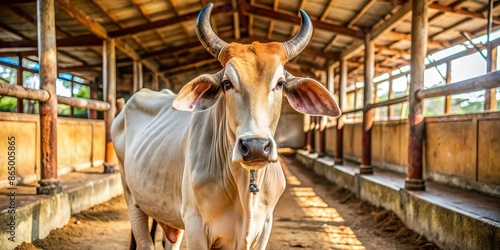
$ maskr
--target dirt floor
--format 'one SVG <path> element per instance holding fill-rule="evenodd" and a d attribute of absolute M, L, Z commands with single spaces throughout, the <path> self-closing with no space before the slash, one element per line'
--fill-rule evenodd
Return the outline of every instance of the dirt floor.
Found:
<path fill-rule="evenodd" d="M 334 186 L 325 179 L 300 166 L 294 159 L 285 159 L 286 165 L 284 169 L 287 179 L 287 188 L 280 200 L 274 212 L 275 220 L 270 240 L 267 249 L 388 249 L 438 249 L 433 243 L 407 229 L 393 213 L 369 205 L 361 201 L 348 191 Z M 55 230 L 45 239 L 36 241 L 32 244 L 23 244 L 19 249 L 128 249 L 130 237 L 130 227 L 126 205 L 122 195 L 105 203 L 94 207 L 80 214 L 72 216 L 70 222 L 64 228 Z M 161 249 L 161 240 L 157 240 L 157 249 Z M 156 235 L 161 236 L 160 229 Z"/>

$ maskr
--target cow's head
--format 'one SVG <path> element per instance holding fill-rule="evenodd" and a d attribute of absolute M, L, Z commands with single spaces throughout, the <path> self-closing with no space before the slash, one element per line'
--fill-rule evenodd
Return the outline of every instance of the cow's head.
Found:
<path fill-rule="evenodd" d="M 218 73 L 211 75 L 202 75 L 194 79 L 181 89 L 173 104 L 174 109 L 187 111 L 205 110 L 213 105 L 218 99 L 220 95 L 224 95 L 227 123 L 229 127 L 229 133 L 235 143 L 232 158 L 233 162 L 240 162 L 246 168 L 251 169 L 264 167 L 267 162 L 276 162 L 278 159 L 276 143 L 273 138 L 279 120 L 283 95 L 285 95 L 293 108 L 302 113 L 312 115 L 339 116 L 341 112 L 331 95 L 321 84 L 312 79 L 295 77 L 284 70 L 284 64 L 296 56 L 305 49 L 312 35 L 312 27 L 310 19 L 305 12 L 301 10 L 302 18 L 302 26 L 298 34 L 289 41 L 282 43 L 273 42 L 264 44 L 257 42 L 247 45 L 235 43 L 228 44 L 219 38 L 213 31 L 210 25 L 210 13 L 213 5 L 209 4 L 200 11 L 197 22 L 197 34 L 204 47 L 215 57 L 219 60 L 224 68 Z"/>

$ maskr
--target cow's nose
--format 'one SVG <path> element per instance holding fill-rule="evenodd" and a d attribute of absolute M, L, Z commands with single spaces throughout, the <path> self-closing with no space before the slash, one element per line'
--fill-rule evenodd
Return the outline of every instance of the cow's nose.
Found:
<path fill-rule="evenodd" d="M 239 149 L 244 162 L 261 161 L 268 161 L 271 153 L 273 149 L 273 145 L 270 139 L 254 138 L 248 139 L 241 139 L 239 142 Z"/>

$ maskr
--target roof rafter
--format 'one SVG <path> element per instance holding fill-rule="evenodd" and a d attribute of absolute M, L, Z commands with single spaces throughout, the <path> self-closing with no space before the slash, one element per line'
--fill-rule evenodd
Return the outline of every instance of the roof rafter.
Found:
<path fill-rule="evenodd" d="M 321 21 L 325 21 L 331 9 L 332 8 L 335 1 L 336 0 L 330 0 L 328 4 L 324 10 L 320 18 Z"/>
<path fill-rule="evenodd" d="M 108 33 L 109 37 L 116 38 L 134 34 L 136 34 L 168 26 L 180 23 L 188 20 L 192 20 L 197 18 L 199 11 L 195 11 L 189 13 L 177 16 L 156 21 L 149 23 L 144 24 L 131 27 L 120 30 L 112 31 Z M 212 14 L 222 13 L 234 10 L 230 4 L 226 4 L 219 6 L 215 6 L 212 12 Z M 63 0 L 55 0 L 58 1 L 65 1 Z"/>
<path fill-rule="evenodd" d="M 370 0 L 369 2 L 365 4 L 361 10 L 347 23 L 347 27 L 350 28 L 352 28 L 357 21 L 372 7 L 372 5 L 376 3 L 378 1 L 376 0 Z M 334 45 L 339 38 L 339 36 L 338 35 L 334 35 L 334 36 L 324 48 L 323 47 L 323 52 L 325 52 L 332 46 Z M 333 1 L 334 0 L 330 1 L 333 2 Z"/>
<path fill-rule="evenodd" d="M 3 23 L 0 23 L 0 29 L 2 29 L 8 32 L 17 37 L 18 37 L 19 40 L 31 40 L 31 39 L 27 37 L 23 34 L 7 25 Z"/>
<path fill-rule="evenodd" d="M 288 14 L 286 13 L 264 8 L 250 5 L 246 11 L 247 14 L 259 16 L 267 18 L 281 21 L 298 25 L 302 24 L 301 23 L 301 18 L 295 15 Z M 312 23 L 315 28 L 325 30 L 336 33 L 356 38 L 360 38 L 360 39 L 364 37 L 364 33 L 360 31 L 349 28 L 343 26 L 325 22 L 315 19 L 311 19 Z"/>
<path fill-rule="evenodd" d="M 440 5 L 435 3 L 433 3 L 429 5 L 429 9 L 434 9 L 439 11 L 442 12 L 450 13 L 467 17 L 472 18 L 487 19 L 487 16 L 482 13 L 482 11 L 476 12 L 472 12 L 464 9 L 456 8 L 449 6 Z M 497 24 L 500 23 L 500 18 L 494 17 L 493 17 L 492 21 Z"/>
<path fill-rule="evenodd" d="M 110 38 L 105 28 L 98 23 L 94 21 L 86 15 L 81 11 L 72 5 L 66 0 L 55 0 L 55 3 L 69 15 L 72 16 L 79 21 L 79 22 L 90 30 L 90 32 L 102 39 L 106 40 Z M 141 61 L 140 55 L 134 50 L 129 46 L 123 42 L 117 39 L 116 42 L 116 47 L 126 54 L 131 58 L 135 60 Z M 142 64 L 155 73 L 158 69 L 158 63 L 148 60 L 142 60 Z"/>
<path fill-rule="evenodd" d="M 36 27 L 37 27 L 37 23 L 36 19 L 28 15 L 21 9 L 15 6 L 8 6 L 9 9 L 16 15 L 24 19 Z M 77 57 L 76 57 L 69 53 L 64 51 L 58 51 L 58 53 L 84 65 L 87 65 L 87 62 Z M 10 28 L 10 32 L 17 36 L 21 38 L 25 41 L 30 40 L 25 36 L 19 32 L 14 30 Z M 57 33 L 62 36 L 67 37 L 71 37 L 68 33 L 62 30 L 58 27 L 56 25 L 56 33 Z M 33 47 L 37 48 L 38 46 L 38 42 L 34 41 L 36 45 Z M 5 26 L 4 29 L 8 28 L 8 26 Z"/>

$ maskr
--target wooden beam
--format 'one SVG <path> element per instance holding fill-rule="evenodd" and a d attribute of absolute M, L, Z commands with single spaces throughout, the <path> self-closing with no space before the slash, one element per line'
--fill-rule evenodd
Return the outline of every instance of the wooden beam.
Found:
<path fill-rule="evenodd" d="M 195 11 L 189 13 L 177 16 L 156 21 L 119 30 L 109 32 L 109 37 L 116 38 L 139 33 L 145 32 L 156 29 L 172 25 L 184 22 L 185 21 L 196 19 L 200 11 Z M 216 15 L 214 14 L 229 12 L 233 10 L 232 5 L 228 4 L 219 6 L 215 6 L 212 11 L 212 15 Z M 57 1 L 63 1 L 59 0 Z"/>
<path fill-rule="evenodd" d="M 174 72 L 168 74 L 168 77 L 171 77 L 182 74 L 187 74 L 187 73 L 191 75 L 193 73 L 191 72 L 196 72 L 200 71 L 205 73 L 218 71 L 223 68 L 222 67 L 217 61 L 213 61 L 215 62 L 205 64 L 203 65 L 199 65 L 198 67 L 194 67 L 188 68 Z"/>
<path fill-rule="evenodd" d="M 69 15 L 77 20 L 86 27 L 95 35 L 102 39 L 108 39 L 107 32 L 104 27 L 94 21 L 78 9 L 71 5 L 69 1 L 67 0 L 55 0 L 56 4 L 62 9 Z"/>
<path fill-rule="evenodd" d="M 162 57 L 166 58 L 171 57 L 175 55 L 191 51 L 196 51 L 202 49 L 204 49 L 200 42 L 196 41 L 197 42 L 188 43 L 183 45 L 177 46 L 168 47 L 168 48 L 156 51 L 154 51 L 143 54 L 140 55 L 141 58 L 145 59 L 157 57 Z"/>
<path fill-rule="evenodd" d="M 435 39 L 438 37 L 451 32 L 456 31 L 460 31 L 454 29 L 459 26 L 469 22 L 470 21 L 474 19 L 470 18 L 465 18 L 461 20 L 446 28 L 441 31 L 436 33 L 431 36 L 430 37 L 431 40 Z"/>
<path fill-rule="evenodd" d="M 348 22 L 347 27 L 352 27 L 368 10 L 378 1 L 376 0 L 370 0 L 369 2 L 365 4 L 361 10 Z"/>
<path fill-rule="evenodd" d="M 291 23 L 297 25 L 301 25 L 301 18 L 297 16 L 285 13 L 264 8 L 255 6 L 249 6 L 245 13 L 251 15 L 255 15 L 270 19 L 277 20 L 284 22 Z M 311 18 L 312 23 L 315 28 L 320 29 L 339 34 L 360 39 L 364 37 L 363 32 L 349 28 L 343 26 L 330 23 L 323 22 L 319 20 Z"/>
<path fill-rule="evenodd" d="M 392 30 L 401 22 L 407 17 L 409 16 L 412 11 L 411 4 L 414 1 L 409 1 L 406 3 L 395 13 L 387 20 L 381 23 L 380 25 L 376 27 L 370 32 L 370 35 L 374 41 L 375 40 L 380 36 Z"/>
<path fill-rule="evenodd" d="M 22 10 L 22 9 L 14 5 L 7 5 L 2 7 L 8 10 L 15 15 L 34 25 L 34 27 L 37 27 L 37 21 L 33 16 L 28 14 Z M 58 36 L 68 37 L 70 36 L 69 33 L 68 33 L 56 26 L 55 28 L 57 37 Z"/>
<path fill-rule="evenodd" d="M 8 83 L 4 83 L 0 82 L 0 95 L 2 96 L 6 96 L 15 97 L 21 99 L 35 100 L 37 101 L 44 102 L 48 100 L 50 95 L 48 91 L 41 89 L 40 90 L 36 89 L 25 88 L 25 87 L 18 85 L 13 85 Z"/>
<path fill-rule="evenodd" d="M 66 48 L 82 46 L 90 46 L 86 40 L 78 41 L 78 37 L 74 38 L 66 38 L 57 40 L 58 48 L 59 48 L 58 53 L 60 53 L 66 57 L 68 57 L 75 61 L 85 65 L 88 63 L 81 58 L 75 56 L 66 51 L 64 51 L 60 48 Z M 3 53 L 9 52 L 32 51 L 34 52 L 39 50 L 36 45 L 37 41 L 28 41 L 22 40 L 24 41 L 12 42 L 0 42 L 0 52 L 5 52 Z M 92 35 L 92 45 L 98 42 L 102 43 L 100 39 L 99 39 Z M 59 45 L 59 41 L 61 41 L 61 46 Z"/>
<path fill-rule="evenodd" d="M 428 22 L 428 9 L 426 1 L 411 1 L 412 10 L 412 36 L 411 51 L 412 55 L 411 60 L 409 100 L 409 106 L 408 125 L 409 129 L 408 154 L 408 164 L 407 177 L 405 181 L 405 188 L 409 190 L 425 190 L 425 182 L 423 179 L 423 151 L 424 129 L 424 125 L 423 102 L 417 98 L 417 93 L 424 89 L 424 72 L 426 68 L 425 63 L 425 59 L 427 52 Z"/>
<path fill-rule="evenodd" d="M 419 100 L 436 97 L 443 96 L 458 94 L 463 93 L 500 87 L 500 81 L 497 80 L 500 79 L 500 71 L 494 71 L 496 72 L 486 73 L 486 74 L 459 82 L 451 84 L 428 89 L 422 89 L 415 94 L 416 98 Z"/>
<path fill-rule="evenodd" d="M 356 16 L 351 19 L 348 23 L 347 26 L 348 28 L 352 28 L 357 21 L 370 9 L 373 4 L 377 2 L 377 0 L 370 0 L 356 15 Z M 336 34 L 329 43 L 323 48 L 323 52 L 326 52 L 339 38 L 338 34 L 337 36 Z"/>
<path fill-rule="evenodd" d="M 69 3 L 67 0 L 55 0 L 59 7 L 71 16 L 78 20 L 80 23 L 89 29 L 91 33 L 104 40 L 109 40 L 110 37 L 104 27 L 100 24 L 94 21 L 89 17 Z M 115 40 L 113 43 L 113 47 L 115 47 L 119 49 L 128 56 L 134 60 L 141 60 L 140 55 L 133 49 L 130 46 L 119 40 Z M 142 60 L 143 64 L 152 71 L 157 71 L 158 67 L 157 63 L 147 60 Z"/>
<path fill-rule="evenodd" d="M 0 23 L 0 29 L 2 29 L 13 35 L 19 40 L 32 40 L 26 36 L 18 31 L 3 23 Z"/>
<path fill-rule="evenodd" d="M 119 21 L 115 16 L 111 15 L 105 6 L 100 2 L 96 0 L 92 0 L 91 3 L 102 11 L 113 23 L 115 25 L 120 29 L 123 29 L 123 25 L 119 23 Z M 137 35 L 132 35 L 132 39 L 144 49 L 147 49 L 147 45 L 146 47 Z M 145 19 L 149 21 L 148 17 L 143 13 L 141 8 L 133 3 L 133 4 L 138 10 Z"/>
<path fill-rule="evenodd" d="M 482 12 L 473 12 L 466 10 L 458 8 L 455 8 L 448 6 L 441 5 L 436 3 L 433 3 L 429 5 L 429 9 L 434 9 L 444 13 L 449 13 L 463 16 L 465 17 L 483 19 L 487 19 L 487 15 L 486 17 Z M 492 21 L 498 24 L 500 24 L 500 18 L 494 17 L 493 17 Z"/>
<path fill-rule="evenodd" d="M 110 109 L 110 104 L 106 102 L 95 100 L 83 98 L 67 97 L 57 96 L 58 103 L 60 104 L 64 104 L 68 105 L 72 107 L 89 109 L 93 110 L 102 111 L 106 111 Z"/>
<path fill-rule="evenodd" d="M 37 26 L 37 20 L 31 16 L 27 15 L 23 10 L 15 6 L 8 6 L 8 9 L 16 15 L 22 18 L 36 26 Z M 87 64 L 86 61 L 74 56 L 67 52 L 61 51 L 59 51 L 59 53 L 76 61 L 83 64 Z M 61 35 L 65 37 L 70 37 L 69 33 L 66 32 L 62 30 L 56 26 L 55 29 L 57 35 Z M 21 50 L 26 51 L 34 51 L 34 47 L 30 47 L 28 48 L 24 48 Z M 11 46 L 6 46 L 9 48 L 17 47 L 17 44 L 11 44 Z M 17 31 L 17 36 L 21 36 L 23 35 L 18 32 Z M 3 49 L 4 52 L 8 51 L 8 48 L 7 50 Z M 29 42 L 28 39 L 23 40 Z M 32 41 L 35 42 L 37 41 Z"/>
<path fill-rule="evenodd" d="M 9 6 L 17 4 L 35 3 L 36 3 L 37 0 L 3 0 L 0 2 L 0 6 Z"/>
<path fill-rule="evenodd" d="M 400 33 L 396 32 L 389 32 L 384 35 L 384 38 L 392 39 L 398 41 L 404 40 L 407 41 L 411 41 L 411 34 Z M 425 40 L 427 40 L 427 44 L 429 47 L 441 49 L 446 48 L 444 47 L 448 47 L 451 45 L 447 42 L 443 42 L 430 39 L 429 38 Z"/>
<path fill-rule="evenodd" d="M 210 55 L 206 55 L 204 56 L 200 56 L 196 58 L 193 60 L 189 61 L 179 64 L 174 67 L 170 67 L 164 66 L 160 67 L 160 72 L 170 74 L 186 69 L 191 67 L 203 65 L 215 62 L 217 61 L 217 59 Z"/>
<path fill-rule="evenodd" d="M 167 2 L 173 7 L 174 13 L 178 16 L 180 15 L 179 11 L 177 9 L 177 0 L 164 0 Z M 189 37 L 189 33 L 188 30 L 189 30 L 184 22 L 181 22 L 181 25 L 186 35 L 186 37 Z M 151 23 L 150 21 L 147 23 Z"/>
<path fill-rule="evenodd" d="M 321 21 L 325 21 L 330 11 L 333 6 L 333 5 L 336 0 L 330 0 L 328 4 L 323 11 L 322 15 L 321 15 L 319 20 Z"/>

